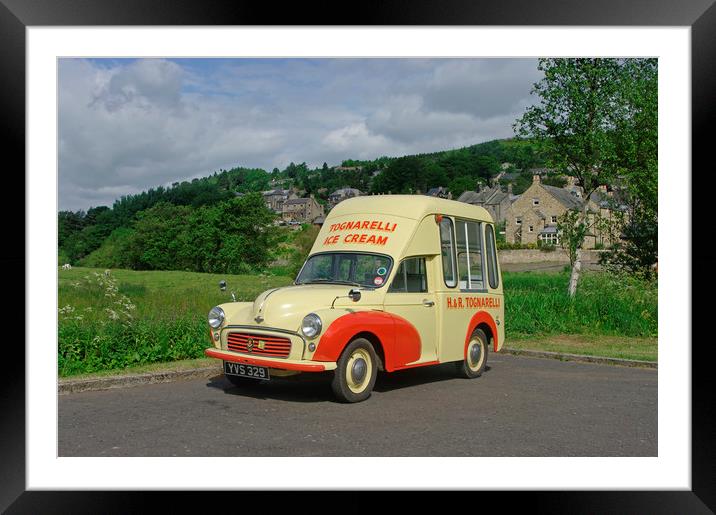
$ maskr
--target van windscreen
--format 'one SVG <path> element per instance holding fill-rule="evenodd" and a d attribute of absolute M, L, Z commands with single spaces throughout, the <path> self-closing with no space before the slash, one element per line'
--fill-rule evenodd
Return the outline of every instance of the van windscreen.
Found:
<path fill-rule="evenodd" d="M 376 288 L 382 287 L 388 279 L 392 265 L 392 260 L 389 256 L 369 253 L 333 252 L 315 254 L 309 257 L 298 276 L 295 284 L 346 284 Z"/>

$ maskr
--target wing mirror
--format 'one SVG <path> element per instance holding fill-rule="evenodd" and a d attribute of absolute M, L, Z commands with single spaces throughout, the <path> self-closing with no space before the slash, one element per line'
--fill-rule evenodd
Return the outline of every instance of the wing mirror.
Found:
<path fill-rule="evenodd" d="M 225 291 L 226 291 L 227 285 L 226 281 L 225 280 L 221 280 L 219 283 L 219 287 L 222 292 Z M 236 297 L 235 292 L 231 292 L 232 301 L 235 302 L 236 302 Z"/>
<path fill-rule="evenodd" d="M 356 288 L 354 288 L 349 291 L 347 296 L 336 296 L 333 301 L 331 305 L 331 309 L 334 309 L 335 301 L 340 298 L 349 298 L 354 302 L 358 302 L 361 298 L 361 294 L 362 296 L 360 289 Z"/>

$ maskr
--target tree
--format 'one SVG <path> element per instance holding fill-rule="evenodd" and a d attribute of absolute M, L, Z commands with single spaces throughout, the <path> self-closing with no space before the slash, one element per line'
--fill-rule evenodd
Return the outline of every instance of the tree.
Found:
<path fill-rule="evenodd" d="M 427 172 L 422 159 L 415 156 L 409 156 L 393 160 L 384 171 L 375 178 L 373 182 L 373 191 L 376 193 L 414 193 L 419 190 L 423 193 L 427 191 Z"/>
<path fill-rule="evenodd" d="M 450 182 L 449 189 L 454 199 L 457 199 L 463 192 L 473 190 L 475 189 L 476 182 L 469 177 L 459 177 Z"/>
<path fill-rule="evenodd" d="M 626 271 L 634 275 L 640 275 L 647 279 L 651 278 L 655 272 L 654 268 L 658 247 L 658 227 L 656 217 L 646 210 L 639 208 L 631 210 L 627 221 L 624 225 L 620 243 L 615 248 L 600 256 L 600 261 L 607 269 L 615 271 Z"/>
<path fill-rule="evenodd" d="M 567 253 L 570 262 L 570 266 L 574 267 L 578 257 L 579 250 L 583 242 L 588 231 L 588 225 L 586 220 L 582 218 L 581 214 L 578 210 L 570 209 L 565 212 L 559 219 L 557 226 L 560 236 L 560 245 Z"/>
<path fill-rule="evenodd" d="M 584 228 L 588 223 L 588 199 L 601 184 L 611 184 L 616 177 L 619 169 L 617 165 L 618 121 L 627 111 L 623 92 L 619 90 L 627 81 L 623 77 L 630 72 L 625 60 L 594 58 L 574 59 L 539 59 L 538 68 L 545 76 L 533 86 L 532 93 L 539 97 L 539 103 L 529 107 L 520 119 L 513 125 L 518 136 L 534 138 L 543 145 L 549 156 L 549 163 L 561 173 L 572 175 L 583 189 L 585 202 L 574 223 L 575 228 Z M 575 296 L 581 270 L 581 250 L 587 230 L 578 229 L 574 235 L 579 238 L 575 243 L 575 253 L 568 289 L 570 297 Z"/>
<path fill-rule="evenodd" d="M 500 171 L 500 164 L 494 156 L 488 155 L 483 155 L 476 158 L 474 164 L 474 169 L 477 177 L 484 179 L 487 182 Z"/>
<path fill-rule="evenodd" d="M 612 270 L 623 270 L 651 278 L 658 256 L 658 62 L 654 59 L 631 59 L 624 64 L 628 72 L 622 75 L 619 89 L 624 109 L 616 123 L 617 139 L 617 150 L 614 160 L 622 185 L 623 200 L 627 207 L 627 223 L 623 229 L 622 238 L 610 252 L 603 255 L 603 263 Z"/>
<path fill-rule="evenodd" d="M 85 224 L 84 220 L 85 214 L 83 211 L 71 212 L 73 211 L 60 211 L 58 214 L 58 246 L 63 247 L 68 238 L 74 234 L 82 230 Z"/>

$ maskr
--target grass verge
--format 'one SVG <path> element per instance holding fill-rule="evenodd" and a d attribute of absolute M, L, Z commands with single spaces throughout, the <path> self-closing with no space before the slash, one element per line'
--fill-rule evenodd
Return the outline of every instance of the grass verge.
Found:
<path fill-rule="evenodd" d="M 238 301 L 253 301 L 258 294 L 270 288 L 292 284 L 292 277 L 275 275 L 222 275 L 187 272 L 113 270 L 107 275 L 103 270 L 76 268 L 59 271 L 58 312 L 58 372 L 63 377 L 107 371 L 111 374 L 156 363 L 177 362 L 202 358 L 204 349 L 209 346 L 206 314 L 211 307 L 230 300 L 229 292 L 220 292 L 218 280 L 226 278 L 229 291 L 236 291 Z M 657 311 L 657 285 L 595 272 L 585 272 L 575 299 L 568 299 L 566 288 L 569 277 L 567 273 L 505 273 L 504 278 L 505 328 L 508 347 L 656 361 Z"/>
<path fill-rule="evenodd" d="M 658 338 L 588 335 L 562 335 L 547 336 L 517 335 L 505 340 L 505 347 L 514 349 L 544 351 L 636 360 L 657 362 Z"/>
<path fill-rule="evenodd" d="M 103 370 L 97 372 L 72 375 L 62 379 L 81 380 L 97 379 L 99 378 L 124 375 L 138 375 L 162 372 L 162 373 L 169 372 L 193 370 L 208 367 L 220 367 L 219 361 L 213 358 L 199 358 L 193 359 L 154 363 L 117 369 Z"/>

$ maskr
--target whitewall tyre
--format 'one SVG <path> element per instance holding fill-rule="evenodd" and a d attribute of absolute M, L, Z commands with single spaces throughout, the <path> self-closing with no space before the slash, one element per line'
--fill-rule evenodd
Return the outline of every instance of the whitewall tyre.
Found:
<path fill-rule="evenodd" d="M 363 338 L 357 338 L 349 343 L 343 351 L 337 363 L 331 386 L 335 396 L 341 402 L 351 403 L 363 401 L 371 395 L 377 376 L 377 360 L 375 351 L 370 341 Z"/>

